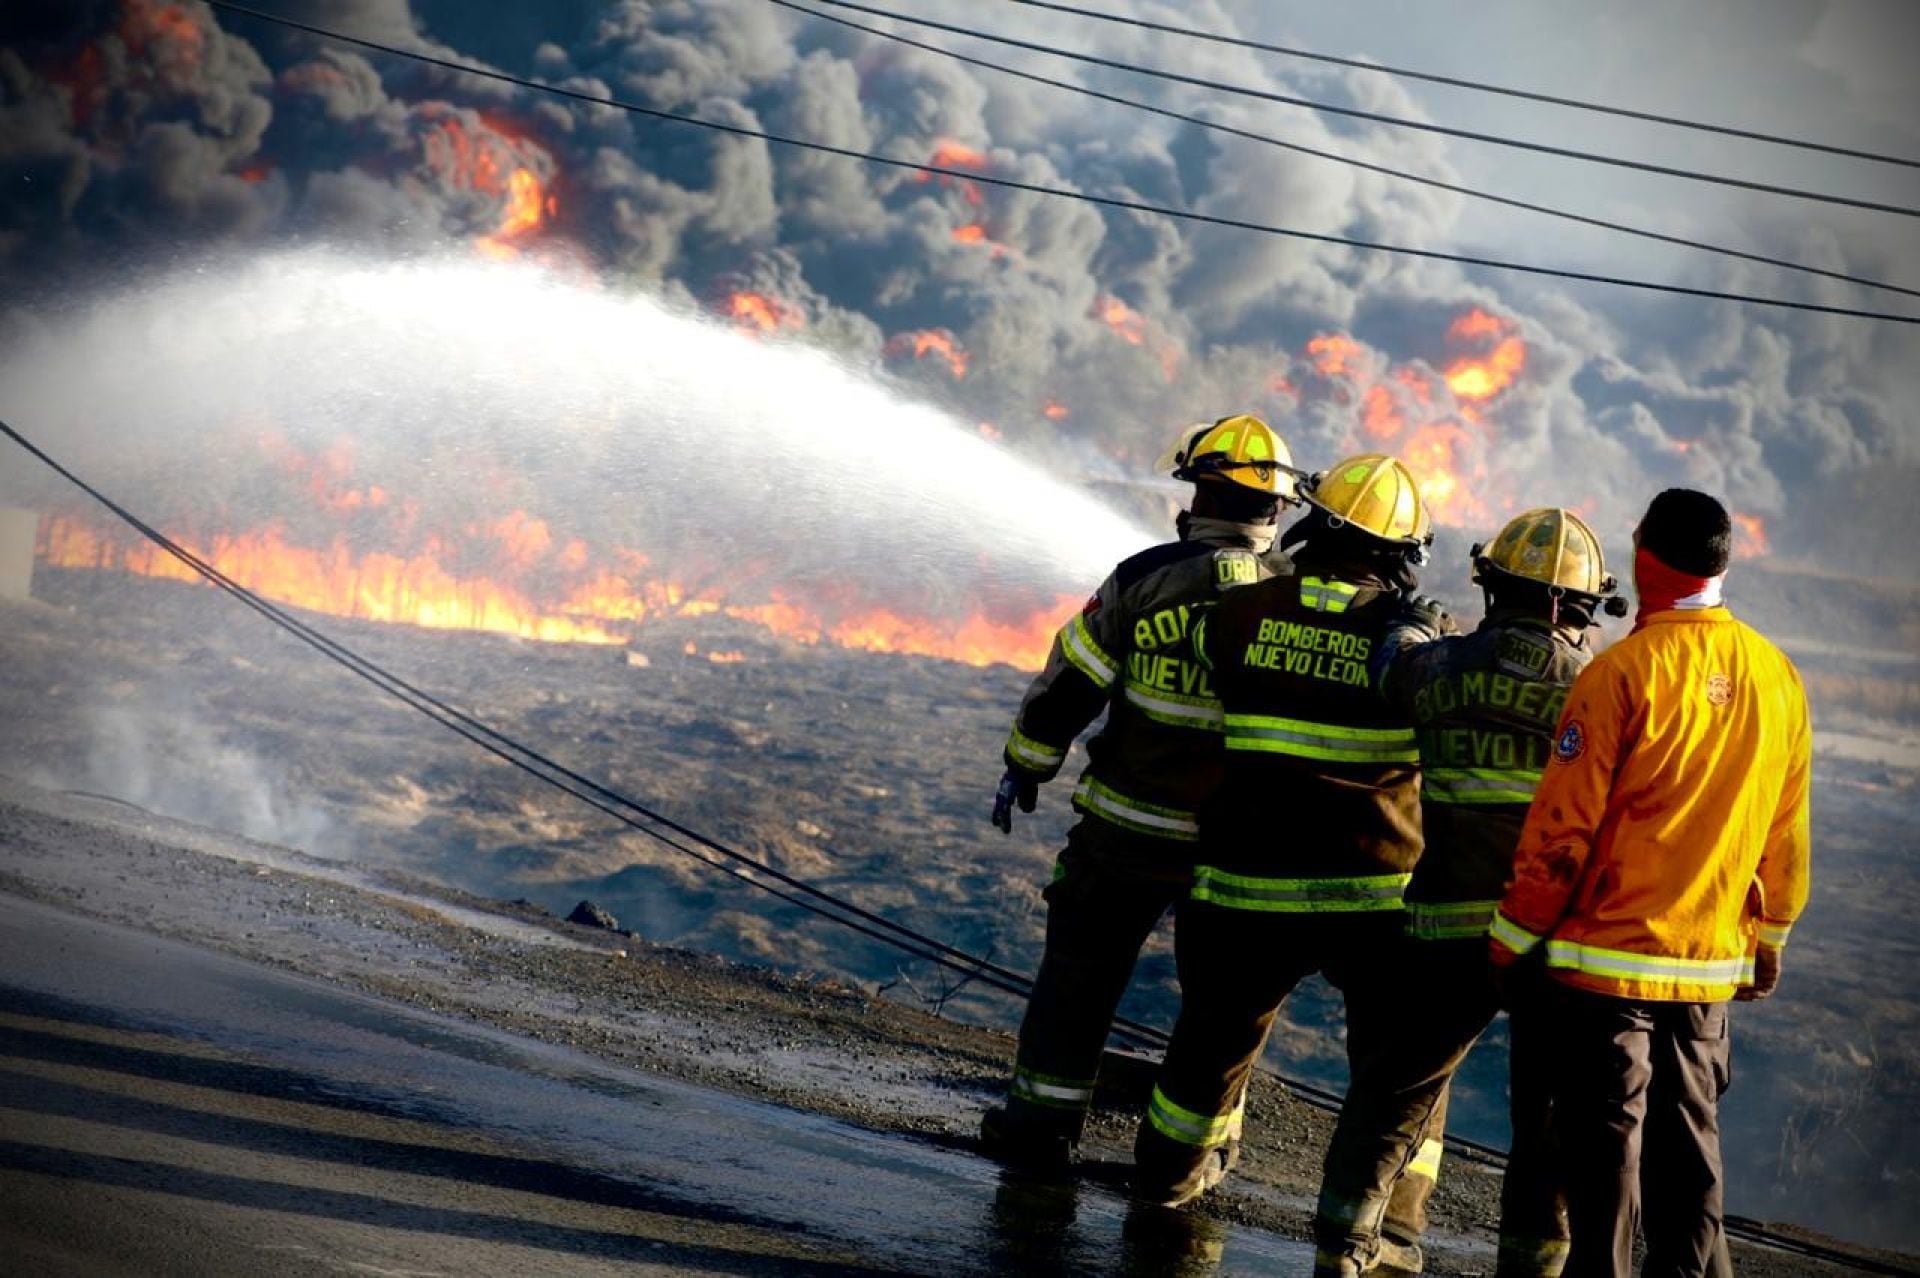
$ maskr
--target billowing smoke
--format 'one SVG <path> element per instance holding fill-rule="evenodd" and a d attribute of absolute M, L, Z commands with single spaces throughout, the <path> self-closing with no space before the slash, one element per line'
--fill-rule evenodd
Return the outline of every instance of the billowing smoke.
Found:
<path fill-rule="evenodd" d="M 1716 490 L 1764 525 L 1775 551 L 1869 573 L 1912 575 L 1906 493 L 1920 470 L 1920 342 L 1896 326 L 1556 285 L 1160 219 L 782 148 L 543 96 L 215 15 L 197 0 L 12 5 L 0 23 L 0 258 L 16 328 L 35 322 L 74 288 L 210 251 L 316 240 L 383 254 L 458 241 L 492 255 L 530 255 L 620 287 L 638 287 L 883 368 L 1007 443 L 1088 480 L 1136 479 L 1177 424 L 1242 408 L 1270 414 L 1310 465 L 1362 446 L 1404 450 L 1466 488 L 1441 515 L 1475 532 L 1524 504 L 1576 503 L 1617 538 L 1652 489 L 1681 482 Z M 1453 248 L 1474 232 L 1483 205 L 973 69 L 755 0 L 535 6 L 508 19 L 447 2 L 280 5 L 293 16 L 647 105 L 958 168 L 1348 236 Z M 1419 118 L 1421 103 L 1380 76 L 1299 68 L 1108 26 L 949 8 L 944 14 L 1096 51 Z M 1449 143 L 1430 135 L 1316 118 L 1103 74 L 1102 87 L 1163 100 L 1217 120 L 1453 180 L 1460 176 Z M 1726 224 L 1700 234 L 1836 268 L 1899 278 L 1916 237 L 1869 219 L 1727 207 Z M 1462 354 L 1453 325 L 1472 310 L 1525 341 L 1525 374 L 1490 397 L 1455 394 L 1444 373 Z M 1852 303 L 1885 298 L 1747 266 L 1620 252 L 1685 282 Z M 1357 341 L 1365 369 L 1325 376 L 1308 346 L 1330 335 Z M 1212 3 L 1161 15 L 1233 32 L 1236 14 Z M 1554 261 L 1559 239 L 1548 222 L 1505 252 Z M 1805 43 L 1801 62 L 1816 70 L 1837 55 L 1825 23 Z M 1367 414 L 1393 395 L 1400 428 Z M 1028 56 L 1051 74 L 1091 74 Z M 1893 138 L 1920 152 L 1909 121 Z"/>

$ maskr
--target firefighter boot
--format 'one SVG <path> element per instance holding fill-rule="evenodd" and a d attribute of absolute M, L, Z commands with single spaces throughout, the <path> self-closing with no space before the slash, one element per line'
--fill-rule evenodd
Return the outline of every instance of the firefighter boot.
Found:
<path fill-rule="evenodd" d="M 1077 1123 L 1071 1125 L 1032 1115 L 1026 1107 L 1008 1105 L 989 1108 L 983 1116 L 979 1133 L 983 1153 L 1010 1167 L 1025 1171 L 1058 1172 L 1066 1170 L 1073 1162 L 1078 1136 Z"/>
<path fill-rule="evenodd" d="M 1198 1146 L 1173 1141 L 1144 1126 L 1135 1143 L 1134 1196 L 1143 1201 L 1166 1207 L 1178 1207 L 1197 1199 L 1224 1180 L 1230 1167 L 1228 1145 Z"/>

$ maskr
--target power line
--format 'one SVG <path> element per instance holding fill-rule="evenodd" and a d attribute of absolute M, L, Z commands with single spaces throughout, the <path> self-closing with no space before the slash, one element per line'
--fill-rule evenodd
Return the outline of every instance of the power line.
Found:
<path fill-rule="evenodd" d="M 791 0 L 767 0 L 777 6 L 956 61 L 1252 141 L 1478 199 L 1594 227 L 1761 264 L 1920 298 L 1918 289 L 1648 229 L 1486 191 L 1248 130 L 1188 113 L 994 62 L 830 13 L 817 11 Z"/>
<path fill-rule="evenodd" d="M 1910 217 L 1920 217 L 1920 208 L 1884 203 L 1714 174 L 1448 126 L 1264 90 L 1250 86 L 1196 76 L 914 16 L 844 0 L 814 0 L 818 3 L 862 12 L 913 25 L 1080 62 L 1239 96 L 1505 147 L 1722 186 Z"/>
<path fill-rule="evenodd" d="M 1050 0 L 1006 0 L 1006 2 L 1224 45 L 1333 64 L 1376 73 L 1686 129 L 1844 157 L 1906 167 L 1920 167 L 1920 159 L 1869 151 L 1602 103 L 1382 64 L 1359 58 L 1345 57 L 1075 6 Z"/>
<path fill-rule="evenodd" d="M 1915 316 L 1666 283 L 1344 237 L 1080 191 L 953 167 L 889 157 L 813 140 L 797 138 L 588 93 L 323 28 L 225 0 L 205 0 L 211 8 L 253 18 L 316 37 L 592 105 L 614 108 L 654 119 L 898 169 L 1076 201 L 1107 208 L 1362 250 L 1639 290 L 1913 325 L 1920 324 L 1920 316 Z"/>
<path fill-rule="evenodd" d="M 669 819 L 644 805 L 569 768 L 420 689 L 274 605 L 180 545 L 65 466 L 4 420 L 0 420 L 0 434 L 199 576 L 324 657 L 503 762 L 683 854 L 792 905 L 907 954 L 1019 996 L 1030 996 L 1033 983 L 1026 977 L 840 898 Z M 1762 1223 L 1730 1215 L 1725 1222 L 1730 1234 L 1760 1245 L 1830 1261 L 1872 1273 L 1912 1277 L 1917 1271 L 1777 1233 Z M 1261 1060 L 1254 1067 L 1304 1101 L 1327 1112 L 1339 1112 L 1343 1099 L 1339 1093 L 1286 1076 Z M 1113 1036 L 1138 1046 L 1165 1048 L 1171 1036 L 1159 1028 L 1117 1015 L 1112 1022 Z M 1447 1147 L 1496 1167 L 1505 1167 L 1505 1152 L 1481 1142 L 1446 1134 Z M 714 851 L 726 860 L 706 855 L 663 828 Z M 753 876 L 746 867 L 772 877 L 781 887 Z"/>

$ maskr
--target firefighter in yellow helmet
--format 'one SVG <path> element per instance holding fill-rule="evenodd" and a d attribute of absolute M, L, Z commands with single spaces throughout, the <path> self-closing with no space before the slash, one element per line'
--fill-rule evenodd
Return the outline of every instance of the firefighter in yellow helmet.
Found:
<path fill-rule="evenodd" d="M 1327 1158 L 1315 1225 L 1322 1274 L 1363 1273 L 1379 1260 L 1416 1273 L 1425 1202 L 1438 1176 L 1450 1079 L 1500 1007 L 1485 961 L 1486 933 L 1511 875 L 1515 849 L 1571 684 L 1594 654 L 1585 634 L 1603 611 L 1625 614 L 1596 534 L 1570 510 L 1543 507 L 1517 515 L 1487 545 L 1473 547 L 1474 580 L 1484 592 L 1485 618 L 1471 634 L 1449 634 L 1445 616 L 1431 600 L 1413 600 L 1390 627 L 1372 662 L 1375 684 L 1386 705 L 1415 725 L 1422 771 L 1421 803 L 1425 847 L 1405 894 L 1405 929 L 1389 980 L 1373 996 L 1393 1038 L 1360 1056 Z M 1518 1068 L 1511 1098 L 1513 1141 L 1504 1190 L 1497 1274 L 1504 1278 L 1556 1276 L 1566 1260 L 1567 1220 L 1548 1134 L 1549 1102 Z M 1545 1049 L 1516 1023 L 1511 1043 L 1516 1062 Z"/>
<path fill-rule="evenodd" d="M 1194 643 L 1221 706 L 1225 753 L 1223 782 L 1202 814 L 1194 885 L 1177 918 L 1175 949 L 1183 1004 L 1136 1143 L 1135 1192 L 1149 1201 L 1178 1206 L 1218 1183 L 1234 1161 L 1247 1083 L 1280 1004 L 1301 979 L 1318 971 L 1347 993 L 1349 1054 L 1363 1058 L 1392 1029 L 1373 1014 L 1367 990 L 1377 959 L 1399 934 L 1402 894 L 1420 850 L 1418 759 L 1412 719 L 1373 692 L 1369 667 L 1417 580 L 1431 541 L 1429 522 L 1412 473 L 1396 459 L 1371 453 L 1346 459 L 1316 478 L 1305 495 L 1311 509 L 1284 536 L 1291 563 L 1275 576 L 1227 595 L 1199 622 Z"/>
<path fill-rule="evenodd" d="M 983 1118 L 982 1141 L 990 1153 L 1029 1166 L 1064 1166 L 1081 1134 L 1111 1021 L 1142 946 L 1164 913 L 1190 886 L 1198 829 L 1196 811 L 1216 786 L 1221 766 L 1220 713 L 1207 672 L 1193 661 L 1189 636 L 1194 622 L 1230 590 L 1268 578 L 1282 562 L 1273 550 L 1279 509 L 1297 503 L 1296 476 L 1285 442 L 1257 416 L 1236 415 L 1185 429 L 1160 465 L 1193 486 L 1191 504 L 1176 517 L 1177 540 L 1140 552 L 1118 565 L 1058 636 L 1018 710 L 1004 753 L 1006 768 L 992 813 L 995 825 L 1010 832 L 1014 807 L 1033 812 L 1039 785 L 1057 775 L 1075 738 L 1105 711 L 1105 723 L 1087 744 L 1088 763 L 1072 795 L 1080 820 L 1071 830 L 1044 894 L 1048 904 L 1046 947 L 1022 1026 L 1007 1100 Z"/>

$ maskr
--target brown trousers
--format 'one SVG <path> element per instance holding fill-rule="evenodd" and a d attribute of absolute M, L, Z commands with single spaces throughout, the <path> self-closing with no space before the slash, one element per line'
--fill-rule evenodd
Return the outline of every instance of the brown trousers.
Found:
<path fill-rule="evenodd" d="M 1527 1080 L 1552 1091 L 1555 1132 L 1564 1158 L 1571 1233 L 1567 1278 L 1629 1278 L 1636 1230 L 1644 1233 L 1647 1247 L 1641 1278 L 1693 1278 L 1722 1271 L 1722 1163 L 1716 1106 L 1731 1080 L 1728 1005 L 1654 1002 L 1604 996 L 1557 984 L 1538 1007 L 1522 1008 L 1520 1020 L 1536 1017 L 1553 1042 L 1552 1058 L 1528 1062 L 1531 1070 L 1551 1072 L 1549 1078 Z"/>
<path fill-rule="evenodd" d="M 1449 1083 L 1466 1055 L 1497 1014 L 1500 1006 L 1488 974 L 1484 939 L 1424 941 L 1401 938 L 1390 978 L 1372 993 L 1393 1033 L 1377 1042 L 1377 1050 L 1356 1061 L 1352 1080 L 1325 1163 L 1315 1234 L 1321 1248 L 1334 1253 L 1368 1256 L 1381 1232 L 1402 1242 L 1417 1242 L 1425 1226 L 1425 1201 L 1435 1182 L 1412 1172 L 1412 1163 L 1423 1142 L 1443 1135 Z M 1510 1106 L 1514 1139 L 1503 1187 L 1498 1278 L 1550 1278 L 1561 1273 L 1567 1251 L 1568 1223 L 1550 1125 L 1551 1100 L 1531 1059 L 1556 1051 L 1524 1017 L 1512 1024 L 1513 1085 Z M 1516 993 L 1541 997 L 1523 983 Z"/>
<path fill-rule="evenodd" d="M 1191 888 L 1191 845 L 1135 836 L 1089 816 L 1072 828 L 1047 890 L 1048 916 L 1045 949 L 1020 1030 L 1015 1075 L 1007 1106 L 1012 1121 L 1057 1131 L 1078 1140 L 1113 1018 L 1130 981 L 1140 951 L 1158 922 Z"/>

